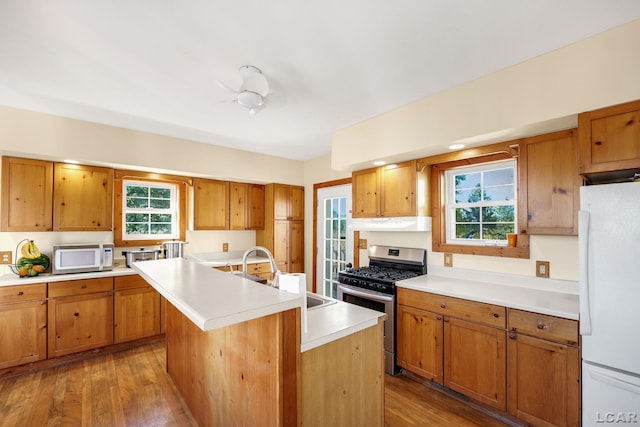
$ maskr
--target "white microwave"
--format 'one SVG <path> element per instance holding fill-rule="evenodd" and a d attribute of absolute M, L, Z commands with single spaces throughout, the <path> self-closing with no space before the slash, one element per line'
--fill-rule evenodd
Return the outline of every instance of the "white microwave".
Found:
<path fill-rule="evenodd" d="M 113 262 L 114 244 L 109 244 L 97 243 L 95 244 L 75 244 L 53 245 L 53 251 L 52 270 L 53 274 L 59 274 L 102 271 L 113 269 Z"/>

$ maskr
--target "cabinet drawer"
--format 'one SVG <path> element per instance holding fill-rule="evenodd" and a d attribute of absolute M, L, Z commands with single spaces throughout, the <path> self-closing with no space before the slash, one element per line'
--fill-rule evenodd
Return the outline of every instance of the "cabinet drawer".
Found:
<path fill-rule="evenodd" d="M 0 287 L 0 303 L 5 303 L 18 302 L 36 299 L 42 299 L 46 298 L 46 286 L 45 282 L 40 284 L 23 285 Z"/>
<path fill-rule="evenodd" d="M 118 276 L 114 277 L 114 286 L 115 290 L 131 289 L 138 288 L 150 287 L 149 283 L 145 280 L 139 275 L 135 274 L 136 275 Z"/>
<path fill-rule="evenodd" d="M 407 289 L 398 289 L 398 303 L 415 307 L 449 316 L 502 328 L 506 328 L 506 310 L 504 307 L 462 299 L 424 292 Z"/>
<path fill-rule="evenodd" d="M 269 273 L 270 271 L 270 264 L 268 263 L 257 263 L 255 264 L 248 264 L 247 267 L 247 272 L 250 274 Z M 241 266 L 239 269 L 242 270 Z"/>
<path fill-rule="evenodd" d="M 49 283 L 49 297 L 52 298 L 65 296 L 86 294 L 90 293 L 108 291 L 113 290 L 113 277 L 105 277 L 107 278 L 89 279 L 84 279 Z"/>
<path fill-rule="evenodd" d="M 508 326 L 510 330 L 551 341 L 577 346 L 579 337 L 578 322 L 573 320 L 513 309 L 509 309 L 508 314 Z"/>

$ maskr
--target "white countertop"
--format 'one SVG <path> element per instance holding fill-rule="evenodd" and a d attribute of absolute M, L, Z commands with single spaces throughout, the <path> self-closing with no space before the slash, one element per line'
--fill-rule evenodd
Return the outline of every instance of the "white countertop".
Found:
<path fill-rule="evenodd" d="M 430 267 L 428 274 L 400 281 L 396 283 L 398 287 L 433 293 L 513 308 L 575 320 L 579 320 L 579 298 L 576 282 L 552 280 L 493 273 L 479 272 L 468 270 L 458 270 L 449 272 L 443 268 L 439 269 Z"/>
<path fill-rule="evenodd" d="M 302 333 L 301 342 L 301 351 L 306 351 L 375 325 L 386 314 L 339 301 L 333 304 L 307 310 L 304 297 L 263 285 L 241 277 L 207 267 L 198 262 L 185 259 L 171 259 L 165 260 L 147 261 L 133 264 L 133 268 L 177 308 L 200 328 L 205 331 L 253 319 L 298 307 L 307 311 L 307 331 Z"/>
<path fill-rule="evenodd" d="M 210 267 L 216 267 L 237 266 L 242 265 L 242 262 L 244 251 L 234 251 L 230 252 L 217 252 L 197 253 L 184 256 L 187 259 L 192 260 Z M 247 264 L 265 263 L 269 263 L 268 257 L 257 255 L 261 252 L 257 252 L 247 258 Z"/>
<path fill-rule="evenodd" d="M 132 268 L 127 268 L 124 263 L 120 265 L 118 263 L 113 270 L 98 272 L 83 273 L 63 274 L 55 275 L 50 273 L 46 273 L 33 277 L 20 277 L 13 273 L 0 275 L 0 287 L 5 286 L 11 286 L 29 284 L 43 283 L 64 281 L 86 279 L 91 279 L 103 277 L 107 277 L 138 274 Z"/>

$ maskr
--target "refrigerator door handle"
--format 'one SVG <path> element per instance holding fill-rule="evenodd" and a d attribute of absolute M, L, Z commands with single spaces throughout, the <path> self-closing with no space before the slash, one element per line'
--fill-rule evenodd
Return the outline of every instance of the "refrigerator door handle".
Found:
<path fill-rule="evenodd" d="M 589 375 L 595 380 L 605 384 L 610 385 L 616 388 L 624 390 L 640 395 L 640 385 L 634 384 L 615 377 L 616 376 L 609 375 L 597 370 L 589 369 Z"/>
<path fill-rule="evenodd" d="M 579 213 L 579 258 L 580 272 L 579 283 L 580 295 L 579 299 L 580 313 L 580 331 L 581 335 L 591 335 L 592 330 L 590 310 L 589 289 L 589 227 L 590 217 L 589 212 L 580 210 Z"/>

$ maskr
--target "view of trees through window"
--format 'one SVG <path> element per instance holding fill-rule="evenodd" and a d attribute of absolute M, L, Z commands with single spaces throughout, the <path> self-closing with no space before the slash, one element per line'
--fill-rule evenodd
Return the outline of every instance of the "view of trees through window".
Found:
<path fill-rule="evenodd" d="M 448 191 L 452 230 L 450 234 L 454 239 L 487 240 L 506 241 L 508 233 L 513 233 L 515 229 L 516 205 L 515 165 L 509 161 L 509 165 L 499 164 L 476 166 L 451 170 L 447 172 L 447 181 L 452 191 Z"/>
<path fill-rule="evenodd" d="M 170 236 L 174 233 L 175 221 L 175 190 L 170 186 L 139 182 L 125 183 L 124 218 L 124 227 L 126 235 L 141 238 L 145 236 Z"/>

